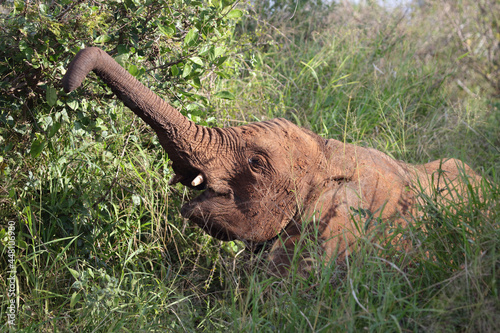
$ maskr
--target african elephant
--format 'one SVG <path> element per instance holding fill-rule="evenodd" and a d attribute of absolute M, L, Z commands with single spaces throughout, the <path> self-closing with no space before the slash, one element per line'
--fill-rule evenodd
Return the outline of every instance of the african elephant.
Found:
<path fill-rule="evenodd" d="M 440 160 L 416 166 L 395 160 L 377 150 L 360 147 L 332 139 L 325 139 L 284 119 L 276 119 L 236 127 L 218 128 L 207 128 L 192 122 L 138 81 L 101 49 L 92 47 L 81 50 L 70 64 L 62 82 L 65 91 L 69 93 L 78 87 L 89 72 L 93 71 L 109 86 L 119 99 L 155 131 L 162 146 L 168 154 L 175 174 L 170 184 L 181 183 L 190 188 L 204 192 L 181 207 L 181 214 L 196 224 L 209 234 L 221 240 L 242 240 L 250 250 L 270 243 L 269 259 L 271 270 L 280 274 L 286 274 L 294 248 L 303 238 L 308 229 L 313 226 L 318 247 L 327 260 L 338 254 L 342 255 L 363 231 L 356 223 L 356 218 L 368 214 L 374 215 L 387 226 L 380 234 L 385 235 L 390 225 L 398 224 L 404 226 L 414 213 L 418 201 L 417 186 L 425 192 L 440 191 L 450 185 L 465 193 L 466 182 L 479 182 L 481 178 L 466 165 L 455 159 Z M 468 178 L 459 177 L 463 172 Z M 439 176 L 431 176 L 439 171 Z"/>

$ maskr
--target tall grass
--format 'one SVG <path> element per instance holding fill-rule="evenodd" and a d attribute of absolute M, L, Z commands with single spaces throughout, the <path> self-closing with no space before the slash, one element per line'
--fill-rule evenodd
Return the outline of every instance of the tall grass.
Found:
<path fill-rule="evenodd" d="M 279 279 L 266 272 L 266 253 L 249 254 L 239 242 L 221 243 L 180 218 L 179 207 L 192 194 L 180 186 L 172 188 L 167 183 L 171 174 L 167 159 L 155 136 L 127 110 L 118 104 L 114 110 L 96 110 L 104 120 L 88 119 L 106 130 L 97 135 L 68 126 L 43 154 L 43 163 L 25 158 L 16 173 L 23 175 L 6 181 L 8 199 L 26 227 L 18 229 L 19 248 L 17 252 L 19 303 L 17 326 L 20 331 L 58 331 L 89 332 L 148 331 L 337 332 L 366 330 L 380 332 L 427 331 L 495 331 L 500 325 L 499 279 L 500 275 L 499 226 L 500 213 L 498 111 L 491 95 L 472 95 L 456 88 L 455 58 L 446 57 L 457 50 L 442 51 L 435 60 L 421 54 L 425 36 L 433 31 L 431 25 L 420 26 L 418 20 L 437 18 L 440 11 L 418 11 L 410 21 L 399 11 L 390 12 L 376 6 L 336 6 L 324 13 L 325 23 L 307 31 L 261 49 L 254 47 L 247 54 L 239 77 L 223 80 L 224 88 L 235 93 L 235 100 L 214 102 L 219 124 L 230 125 L 283 116 L 324 136 L 379 149 L 395 157 L 416 163 L 444 157 L 459 157 L 486 176 L 480 193 L 471 188 L 470 201 L 438 202 L 435 195 L 421 196 L 422 207 L 402 234 L 413 243 L 408 253 L 389 247 L 381 248 L 361 236 L 351 256 L 342 261 L 324 262 L 319 254 L 309 277 L 292 271 L 289 278 Z M 7 330 L 5 307 L 6 284 L 0 284 L 2 329 Z M 265 38 L 272 37 L 281 28 L 276 22 Z M 314 246 L 305 249 L 316 254 Z"/>

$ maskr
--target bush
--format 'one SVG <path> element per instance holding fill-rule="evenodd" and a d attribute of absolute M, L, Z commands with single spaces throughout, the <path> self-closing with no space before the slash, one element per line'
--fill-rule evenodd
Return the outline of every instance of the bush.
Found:
<path fill-rule="evenodd" d="M 199 124 L 214 124 L 212 100 L 232 97 L 231 91 L 218 91 L 218 79 L 230 75 L 237 64 L 232 36 L 236 21 L 244 13 L 231 1 L 212 1 L 210 6 L 194 1 L 108 1 L 100 3 L 81 1 L 46 1 L 28 2 L 15 1 L 2 4 L 0 61 L 0 121 L 2 195 L 1 214 L 4 219 L 16 222 L 19 297 L 31 300 L 20 304 L 17 322 L 46 328 L 52 320 L 44 314 L 55 311 L 62 316 L 69 311 L 75 324 L 85 326 L 96 316 L 105 315 L 111 305 L 127 300 L 131 292 L 146 292 L 132 287 L 138 280 L 158 285 L 156 277 L 171 274 L 170 270 L 182 270 L 184 260 L 197 260 L 193 244 L 206 241 L 206 236 L 186 225 L 178 213 L 183 194 L 167 185 L 170 172 L 168 161 L 156 137 L 111 95 L 109 89 L 97 80 L 86 80 L 83 87 L 71 95 L 62 94 L 59 83 L 69 62 L 80 48 L 93 45 L 102 47 L 130 72 Z M 147 268 L 146 276 L 130 275 L 132 266 Z M 2 224 L 2 251 L 7 251 L 6 230 Z M 91 305 L 101 301 L 111 302 L 102 308 Z M 75 308 L 89 315 L 79 320 Z M 6 270 L 7 262 L 2 260 L 1 267 Z"/>

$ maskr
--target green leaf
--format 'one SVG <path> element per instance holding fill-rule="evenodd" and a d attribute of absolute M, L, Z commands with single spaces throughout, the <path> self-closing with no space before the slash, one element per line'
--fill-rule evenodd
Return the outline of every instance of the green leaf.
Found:
<path fill-rule="evenodd" d="M 127 46 L 122 44 L 119 44 L 117 47 L 118 54 L 120 55 L 124 54 L 129 53 L 129 50 Z"/>
<path fill-rule="evenodd" d="M 231 92 L 227 91 L 219 91 L 213 96 L 224 99 L 233 100 L 235 99 L 234 95 Z"/>
<path fill-rule="evenodd" d="M 189 46 L 194 46 L 198 39 L 198 29 L 194 28 L 192 28 L 186 35 L 184 41 L 185 44 Z"/>
<path fill-rule="evenodd" d="M 30 155 L 34 158 L 36 158 L 40 155 L 44 148 L 46 144 L 46 141 L 41 139 L 42 138 L 36 138 L 32 143 L 30 151 Z"/>
<path fill-rule="evenodd" d="M 128 53 L 124 53 L 119 55 L 115 57 L 114 56 L 115 61 L 119 63 L 122 67 L 125 67 L 125 65 L 128 60 L 130 56 L 130 54 Z"/>
<path fill-rule="evenodd" d="M 45 4 L 40 4 L 39 7 L 40 13 L 44 15 L 46 15 L 48 11 L 48 6 Z"/>
<path fill-rule="evenodd" d="M 203 56 L 205 56 L 211 52 L 212 48 L 212 47 L 208 45 L 204 45 L 198 53 L 198 55 Z"/>
<path fill-rule="evenodd" d="M 17 242 L 17 246 L 22 249 L 27 249 L 28 247 L 27 243 L 23 240 L 19 239 Z"/>
<path fill-rule="evenodd" d="M 173 76 L 177 76 L 179 73 L 179 67 L 178 69 L 177 65 L 173 65 L 171 68 L 171 72 Z"/>
<path fill-rule="evenodd" d="M 229 75 L 226 73 L 219 71 L 216 72 L 216 73 L 220 78 L 229 79 L 231 78 L 230 75 Z"/>
<path fill-rule="evenodd" d="M 243 11 L 238 9 L 234 9 L 230 11 L 227 16 L 229 18 L 238 18 L 243 16 Z"/>
<path fill-rule="evenodd" d="M 75 279 L 79 279 L 80 275 L 81 274 L 77 271 L 71 268 L 67 267 L 69 271 Z"/>
<path fill-rule="evenodd" d="M 81 298 L 81 296 L 78 292 L 74 292 L 71 297 L 70 304 L 70 306 L 72 309 Z"/>
<path fill-rule="evenodd" d="M 73 100 L 69 102 L 67 102 L 67 104 L 72 110 L 76 110 L 77 109 L 79 104 L 77 100 Z"/>
<path fill-rule="evenodd" d="M 184 66 L 182 77 L 185 78 L 191 73 L 192 69 L 192 67 L 190 63 L 186 63 Z"/>
<path fill-rule="evenodd" d="M 21 42 L 20 40 L 19 47 L 20 51 L 24 54 L 27 60 L 31 61 L 32 58 L 34 54 L 34 51 L 29 45 L 26 41 L 22 40 Z"/>
<path fill-rule="evenodd" d="M 19 12 L 23 11 L 25 7 L 25 3 L 22 1 L 14 1 L 15 8 L 17 12 Z"/>
<path fill-rule="evenodd" d="M 102 44 L 106 43 L 111 40 L 111 37 L 108 35 L 102 35 L 98 37 L 94 40 L 94 43 L 98 44 Z"/>
<path fill-rule="evenodd" d="M 195 77 L 194 77 L 192 81 L 190 83 L 194 88 L 199 89 L 201 86 L 200 78 L 197 76 Z"/>
<path fill-rule="evenodd" d="M 48 134 L 48 138 L 52 138 L 57 132 L 61 127 L 61 122 L 55 122 L 51 127 Z"/>
<path fill-rule="evenodd" d="M 201 58 L 197 57 L 193 57 L 189 58 L 189 60 L 196 64 L 200 66 L 203 66 L 204 64 L 203 60 Z"/>
<path fill-rule="evenodd" d="M 214 57 L 216 58 L 223 54 L 224 54 L 225 50 L 225 48 L 223 47 L 216 47 L 214 51 Z"/>
<path fill-rule="evenodd" d="M 159 24 L 157 26 L 161 33 L 162 33 L 168 37 L 172 37 L 175 33 L 175 26 L 172 25 L 166 26 Z"/>
<path fill-rule="evenodd" d="M 128 71 L 132 76 L 136 77 L 138 75 L 139 71 L 136 65 L 132 64 L 128 67 Z"/>
<path fill-rule="evenodd" d="M 55 88 L 51 86 L 48 86 L 46 92 L 46 99 L 47 103 L 49 106 L 53 106 L 56 104 L 57 100 L 57 92 Z"/>
<path fill-rule="evenodd" d="M 223 56 L 221 57 L 215 61 L 216 65 L 219 66 L 223 64 L 226 60 L 229 57 L 227 56 Z"/>

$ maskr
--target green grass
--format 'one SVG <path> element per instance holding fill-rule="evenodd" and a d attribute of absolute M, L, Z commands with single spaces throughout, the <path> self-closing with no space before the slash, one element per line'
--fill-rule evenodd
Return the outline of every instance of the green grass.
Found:
<path fill-rule="evenodd" d="M 233 92 L 237 99 L 212 102 L 219 124 L 230 125 L 283 116 L 324 136 L 382 150 L 396 158 L 416 163 L 444 157 L 459 157 L 485 176 L 481 196 L 472 190 L 473 200 L 438 203 L 433 196 L 422 197 L 423 205 L 403 234 L 414 246 L 406 253 L 390 246 L 382 248 L 361 237 L 351 256 L 340 262 L 323 262 L 318 253 L 311 275 L 302 276 L 293 271 L 288 279 L 278 279 L 265 272 L 266 253 L 248 254 L 238 242 L 223 243 L 208 236 L 180 217 L 179 210 L 184 200 L 193 195 L 180 186 L 167 186 L 172 170 L 154 134 L 119 103 L 112 109 L 79 110 L 88 116 L 79 124 L 65 123 L 39 156 L 22 154 L 23 142 L 16 143 L 19 165 L 9 170 L 11 178 L 3 178 L 2 210 L 4 219 L 17 222 L 18 311 L 16 320 L 18 331 L 120 332 L 124 331 L 291 332 L 322 332 L 495 331 L 500 325 L 500 244 L 499 113 L 498 102 L 488 94 L 474 96 L 456 90 L 455 63 L 441 54 L 437 60 L 427 61 L 419 55 L 420 36 L 393 17 L 387 26 L 367 15 L 364 27 L 339 15 L 328 29 L 290 43 L 253 51 L 253 59 L 240 76 L 222 81 L 221 88 Z M 2 330 L 6 330 L 6 283 L 0 283 Z M 366 14 L 361 7 L 356 15 Z M 304 249 L 316 253 L 315 247 Z"/>

